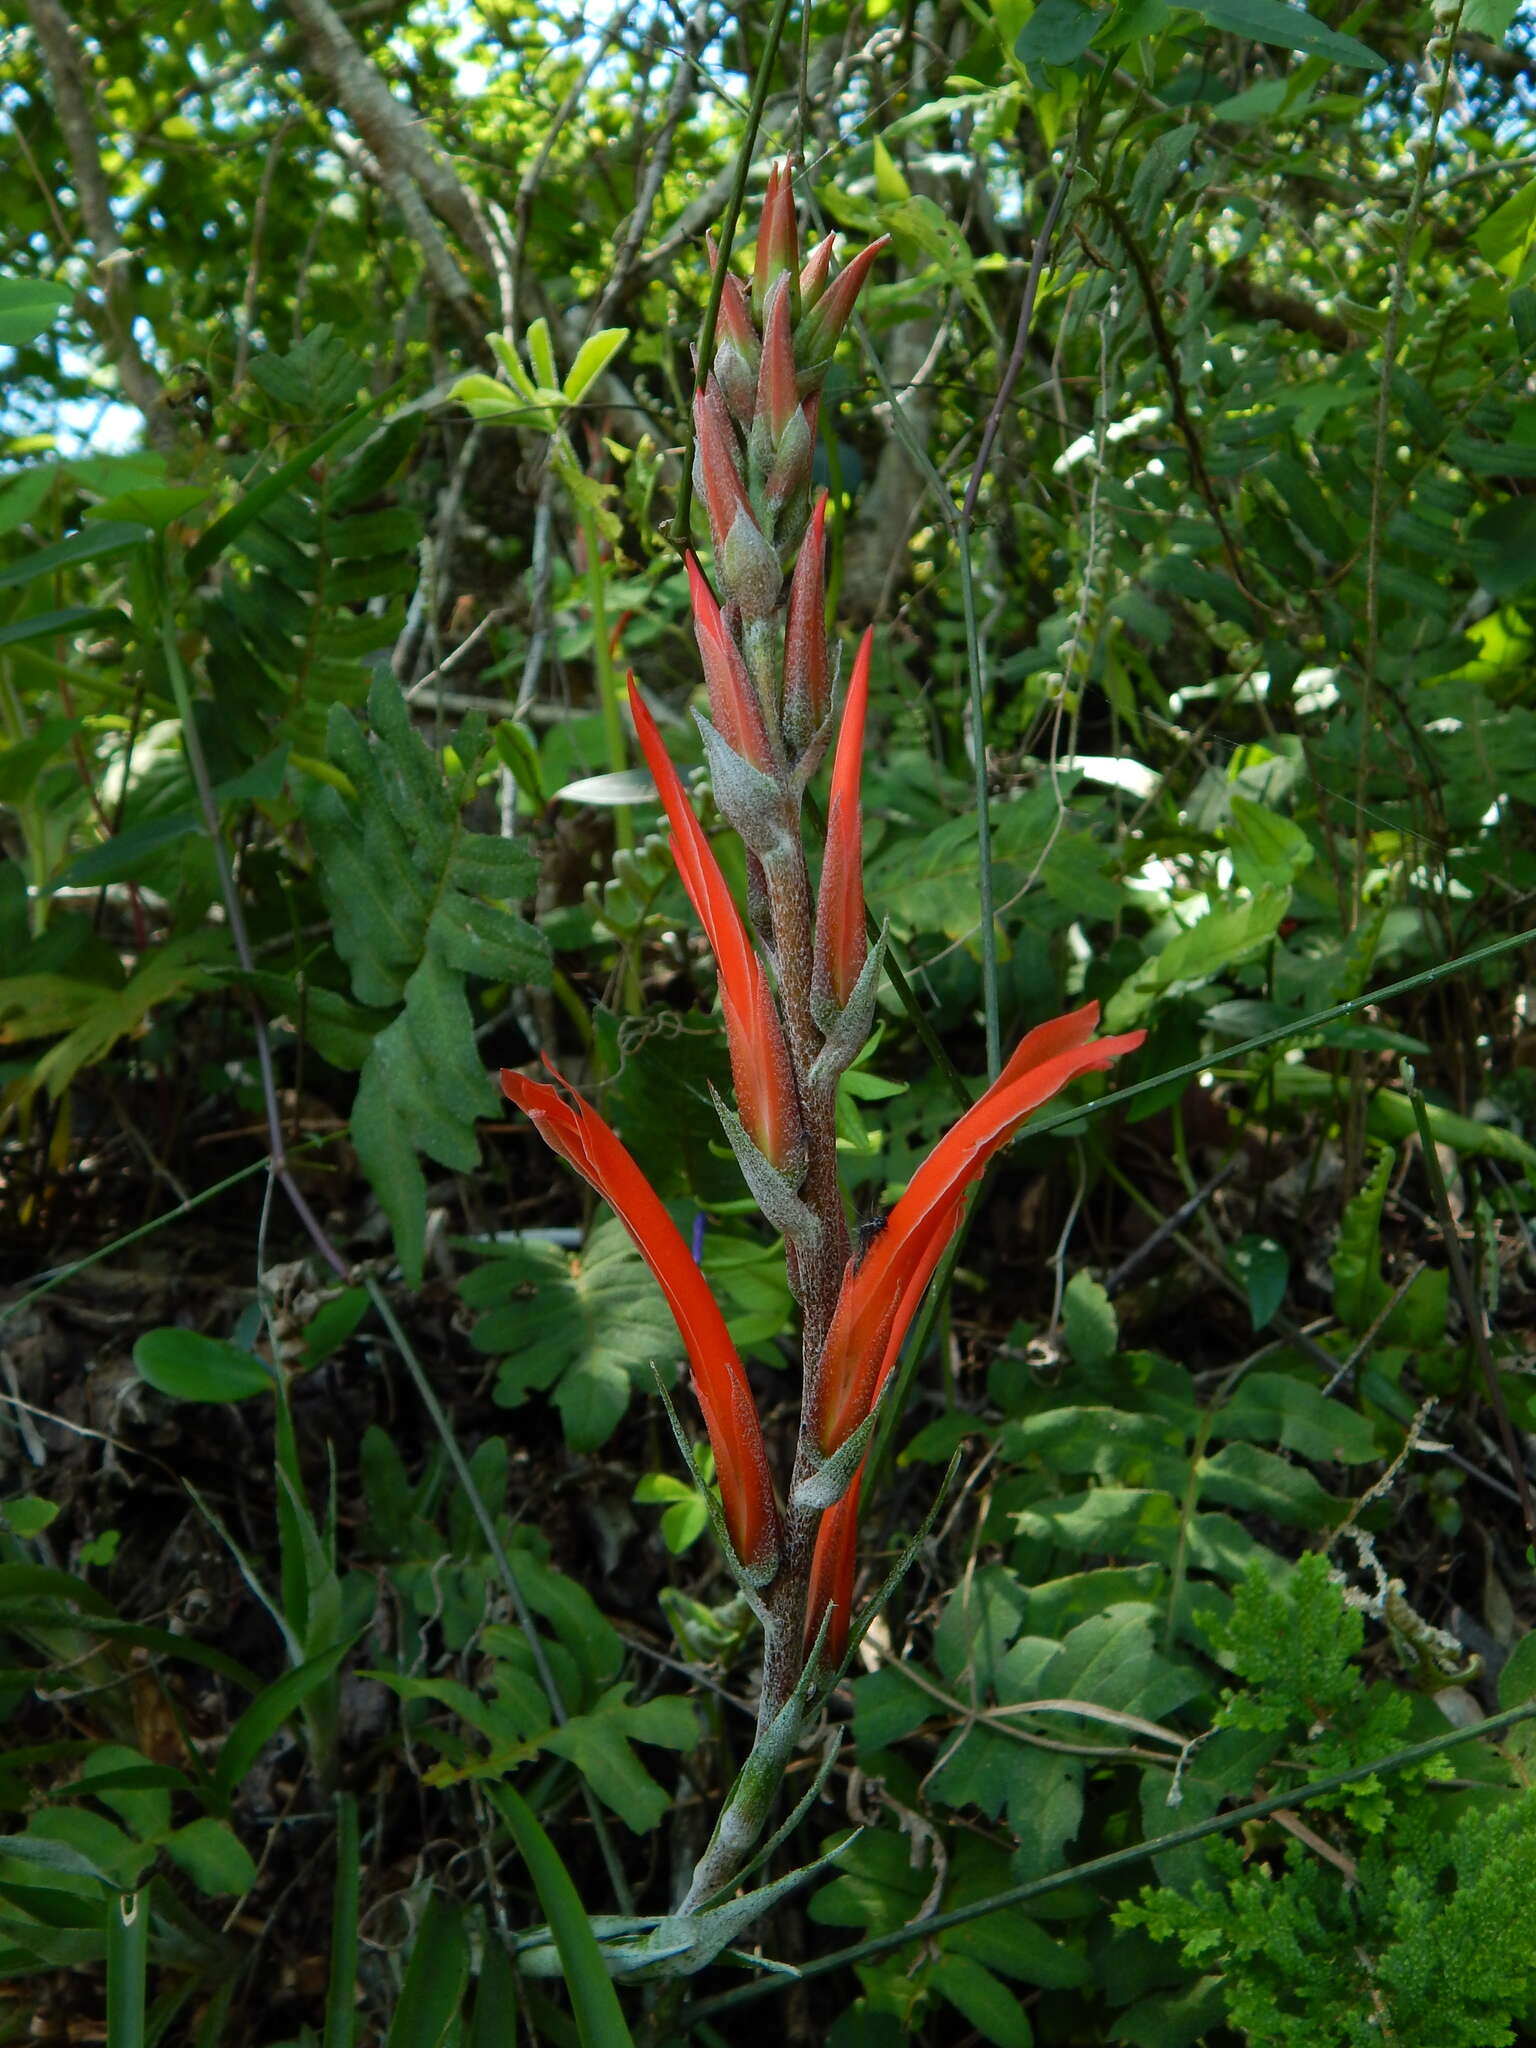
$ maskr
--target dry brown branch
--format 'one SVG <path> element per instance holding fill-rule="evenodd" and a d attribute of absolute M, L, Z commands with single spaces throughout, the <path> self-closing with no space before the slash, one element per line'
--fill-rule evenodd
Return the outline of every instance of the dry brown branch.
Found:
<path fill-rule="evenodd" d="M 125 394 L 143 415 L 150 441 L 161 448 L 173 447 L 176 439 L 175 423 L 165 406 L 162 380 L 140 349 L 133 332 L 135 314 L 130 257 L 113 217 L 110 191 L 102 166 L 75 27 L 57 0 L 27 0 L 48 77 L 54 108 L 70 161 L 73 182 L 102 290 L 102 312 L 96 324 L 103 344 L 118 373 Z"/>
<path fill-rule="evenodd" d="M 432 143 L 419 120 L 390 91 L 383 76 L 327 0 L 290 0 L 291 12 L 304 30 L 311 59 L 333 88 L 336 97 L 380 167 L 382 178 L 399 202 L 401 183 L 408 181 L 477 261 L 489 263 L 490 255 L 481 221 L 453 168 Z M 420 239 L 415 223 L 411 232 Z"/>

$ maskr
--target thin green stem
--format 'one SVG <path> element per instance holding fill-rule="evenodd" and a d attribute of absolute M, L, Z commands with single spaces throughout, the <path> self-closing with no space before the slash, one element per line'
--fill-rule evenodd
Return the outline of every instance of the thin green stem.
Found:
<path fill-rule="evenodd" d="M 1229 1065 L 1251 1054 L 1309 1034 L 1360 1011 L 1453 977 L 1466 969 L 1479 966 L 1523 946 L 1536 944 L 1536 928 L 1526 929 L 1382 987 L 1255 1035 L 1223 1050 L 1219 1063 Z M 1024 1136 L 1038 1138 L 1113 1108 L 1119 1108 L 1174 1081 L 1191 1079 L 1209 1072 L 1218 1061 L 1209 1054 L 1115 1090 L 1093 1102 L 1071 1106 L 1026 1126 Z"/>
<path fill-rule="evenodd" d="M 972 731 L 973 778 L 975 787 L 978 890 L 982 948 L 983 1000 L 988 1081 L 995 1081 L 1001 1070 L 1001 1047 L 997 957 L 987 761 L 985 688 L 976 611 L 969 525 L 967 521 L 957 535 L 967 653 Z"/>
<path fill-rule="evenodd" d="M 687 2016 L 690 2023 L 713 2017 L 812 1978 L 850 1967 L 933 1937 L 1010 1907 L 1024 1904 L 1071 1885 L 1092 1884 L 1138 1862 L 1152 1859 L 1214 1835 L 1232 1832 L 1281 1810 L 1293 1810 L 1374 1775 L 1397 1772 L 1475 1739 L 1485 1739 L 1536 1716 L 1535 1698 L 1470 1726 L 1454 1728 L 1369 1763 L 1359 1764 L 1293 1789 L 1284 1790 L 1174 1831 L 1058 1871 L 942 1913 L 933 1914 L 798 1966 L 792 1979 L 772 1975 L 700 2002 Z"/>

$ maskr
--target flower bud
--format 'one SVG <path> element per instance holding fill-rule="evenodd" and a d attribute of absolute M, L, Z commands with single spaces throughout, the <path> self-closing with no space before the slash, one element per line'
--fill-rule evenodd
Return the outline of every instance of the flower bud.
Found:
<path fill-rule="evenodd" d="M 810 528 L 796 561 L 788 597 L 784 659 L 783 716 L 784 737 L 793 756 L 801 756 L 809 747 L 828 715 L 830 687 L 828 649 L 825 627 L 825 587 L 824 574 L 826 493 L 821 494 L 812 516 Z"/>
<path fill-rule="evenodd" d="M 777 765 L 762 706 L 742 655 L 726 627 L 720 609 L 694 555 L 688 555 L 687 566 L 695 633 L 708 688 L 713 722 L 729 746 L 764 773 L 773 774 Z"/>
<path fill-rule="evenodd" d="M 862 880 L 860 781 L 873 629 L 863 636 L 854 664 L 835 755 L 823 866 L 818 898 L 811 1002 L 830 1012 L 840 1012 L 850 1003 L 868 952 Z"/>
<path fill-rule="evenodd" d="M 801 379 L 819 386 L 832 360 L 838 341 L 850 317 L 868 271 L 890 237 L 881 237 L 864 249 L 832 280 L 811 310 L 803 315 L 794 333 L 794 352 Z"/>
<path fill-rule="evenodd" d="M 759 227 L 751 301 L 759 319 L 764 317 L 770 287 L 782 276 L 788 276 L 792 290 L 797 292 L 799 264 L 794 200 L 790 168 L 787 164 L 771 166 Z"/>

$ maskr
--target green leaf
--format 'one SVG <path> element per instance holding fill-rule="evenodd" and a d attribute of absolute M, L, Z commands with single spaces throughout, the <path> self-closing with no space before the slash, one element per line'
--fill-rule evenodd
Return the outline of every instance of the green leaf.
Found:
<path fill-rule="evenodd" d="M 470 1950 L 461 1909 L 433 1891 L 417 1929 L 400 1994 L 386 2039 L 386 2048 L 440 2048 L 459 2014 L 470 1976 Z"/>
<path fill-rule="evenodd" d="M 261 1691 L 235 1722 L 224 1741 L 213 1771 L 213 1784 L 224 1799 L 232 1799 L 263 1746 L 293 1714 L 305 1698 L 333 1675 L 351 1645 L 351 1639 L 333 1646 L 287 1672 Z"/>
<path fill-rule="evenodd" d="M 0 346 L 15 348 L 29 343 L 51 326 L 61 312 L 72 304 L 72 293 L 64 287 L 31 278 L 0 277 Z"/>
<path fill-rule="evenodd" d="M 982 1964 L 957 1953 L 943 1953 L 928 1970 L 928 1983 L 956 2009 L 969 2026 L 998 2048 L 1031 2048 L 1035 2038 L 1027 2014 L 1016 1996 Z"/>
<path fill-rule="evenodd" d="M 1520 0 L 1467 0 L 1461 15 L 1460 28 L 1462 33 L 1481 35 L 1497 42 L 1502 41 L 1514 21 Z"/>
<path fill-rule="evenodd" d="M 1233 1442 L 1198 1463 L 1201 1499 L 1213 1499 L 1242 1512 L 1266 1514 L 1282 1522 L 1308 1527 L 1331 1527 L 1348 1504 L 1329 1494 L 1309 1472 L 1251 1443 Z"/>
<path fill-rule="evenodd" d="M 663 1297 L 620 1223 L 606 1217 L 595 1225 L 583 1252 L 573 1258 L 554 1246 L 532 1243 L 514 1245 L 497 1254 L 463 1283 L 461 1291 L 468 1304 L 486 1310 L 473 1329 L 472 1341 L 479 1351 L 504 1355 L 493 1396 L 501 1406 L 519 1407 L 532 1389 L 553 1389 L 571 1448 L 590 1452 L 606 1441 L 625 1411 L 632 1384 L 648 1385 L 651 1364 L 667 1367 L 681 1355 L 682 1343 Z"/>
<path fill-rule="evenodd" d="M 116 1889 L 116 1881 L 95 1860 L 65 1841 L 46 1838 L 32 1833 L 20 1835 L 0 1836 L 0 1859 L 10 1859 L 66 1875 L 91 1878 Z"/>
<path fill-rule="evenodd" d="M 566 1868 L 530 1808 L 509 1785 L 488 1784 L 486 1794 L 508 1828 L 537 1891 L 555 1943 L 583 2048 L 633 2048 L 633 2043 L 587 1915 Z"/>
<path fill-rule="evenodd" d="M 0 568 L 0 589 L 16 587 L 85 563 L 113 559 L 143 544 L 151 536 L 148 528 L 137 523 L 111 522 L 91 526 Z"/>
<path fill-rule="evenodd" d="M 580 400 L 588 388 L 604 371 L 628 340 L 629 328 L 616 327 L 598 330 L 584 340 L 577 352 L 564 383 L 564 395 L 572 405 Z"/>
<path fill-rule="evenodd" d="M 1314 849 L 1303 829 L 1291 819 L 1234 791 L 1229 798 L 1231 820 L 1227 835 L 1238 880 L 1247 889 L 1258 892 L 1266 886 L 1287 887 L 1314 858 Z"/>
<path fill-rule="evenodd" d="M 160 535 L 172 523 L 207 501 L 211 491 L 201 485 L 143 485 L 116 494 L 101 504 L 90 508 L 85 515 L 88 520 L 134 522 Z"/>
<path fill-rule="evenodd" d="M 122 632 L 128 623 L 123 612 L 111 607 L 68 606 L 29 614 L 0 626 L 0 648 L 31 643 L 56 637 L 78 634 L 95 627 Z"/>
<path fill-rule="evenodd" d="M 575 1764 L 598 1797 L 638 1834 L 655 1827 L 671 1805 L 670 1795 L 649 1775 L 630 1744 L 641 1741 L 681 1750 L 691 1749 L 699 1739 L 698 1723 L 690 1705 L 680 1697 L 660 1697 L 636 1706 L 626 1705 L 629 1683 L 612 1686 L 589 1714 L 574 1716 L 544 1736 L 541 1746 Z"/>
<path fill-rule="evenodd" d="M 469 373 L 457 379 L 447 393 L 449 399 L 462 405 L 478 421 L 516 421 L 530 425 L 543 422 L 543 409 L 518 396 L 504 383 L 483 373 Z"/>
<path fill-rule="evenodd" d="M 12 1534 L 24 1540 L 40 1534 L 52 1524 L 60 1512 L 59 1504 L 38 1496 L 24 1496 L 0 1504 L 0 1513 Z"/>
<path fill-rule="evenodd" d="M 1253 1331 L 1260 1331 L 1270 1323 L 1283 1302 L 1289 1279 L 1289 1256 L 1283 1247 L 1271 1238 L 1250 1234 L 1236 1241 L 1228 1250 L 1228 1263 L 1234 1274 L 1245 1287 Z"/>
<path fill-rule="evenodd" d="M 1015 57 L 1025 65 L 1039 64 L 1068 65 L 1074 62 L 1088 46 L 1105 18 L 1078 0 L 1040 0 L 1030 18 L 1020 31 L 1014 46 Z"/>
<path fill-rule="evenodd" d="M 1524 1636 L 1512 1651 L 1498 1677 L 1498 1702 L 1501 1711 L 1507 1711 L 1536 1696 L 1536 1631 Z"/>
<path fill-rule="evenodd" d="M 1371 1172 L 1357 1194 L 1346 1204 L 1330 1264 L 1334 1283 L 1334 1309 L 1344 1327 L 1358 1333 L 1367 1328 L 1387 1300 L 1389 1291 L 1379 1272 L 1379 1228 L 1380 1216 L 1395 1157 L 1389 1148 L 1379 1149 Z"/>
<path fill-rule="evenodd" d="M 213 521 L 186 555 L 184 566 L 189 583 L 195 581 L 238 540 L 269 507 L 275 505 L 291 487 L 305 479 L 321 458 L 356 430 L 358 424 L 394 396 L 397 386 L 370 396 L 345 413 L 286 462 L 247 489 L 229 510 Z"/>
<path fill-rule="evenodd" d="M 177 1400 L 228 1403 L 275 1391 L 272 1372 L 261 1360 L 230 1342 L 178 1327 L 165 1327 L 143 1333 L 134 1344 L 133 1359 L 140 1376 L 157 1391 Z"/>
<path fill-rule="evenodd" d="M 1084 1369 L 1092 1370 L 1106 1363 L 1118 1349 L 1119 1335 L 1115 1313 L 1106 1290 L 1084 1269 L 1073 1276 L 1063 1295 L 1063 1325 L 1066 1345 L 1075 1363 Z"/>
<path fill-rule="evenodd" d="M 242 1843 L 225 1823 L 204 1815 L 163 1838 L 161 1845 L 174 1862 L 188 1875 L 202 1892 L 213 1895 L 243 1894 L 253 1887 L 257 1878 L 256 1865 Z"/>
<path fill-rule="evenodd" d="M 1242 1378 L 1229 1401 L 1217 1410 L 1212 1425 L 1213 1436 L 1273 1444 L 1320 1463 L 1358 1463 L 1372 1461 L 1381 1455 L 1373 1425 L 1363 1416 L 1306 1381 L 1281 1372 L 1255 1370 Z"/>
<path fill-rule="evenodd" d="M 1193 925 L 1180 932 L 1124 982 L 1106 1004 L 1105 1025 L 1109 1031 L 1123 1031 L 1149 1012 L 1156 997 L 1199 987 L 1270 944 L 1289 906 L 1289 890 L 1265 887 L 1246 901 L 1211 905 Z"/>
<path fill-rule="evenodd" d="M 1322 58 L 1346 67 L 1377 71 L 1385 68 L 1386 60 L 1356 38 L 1332 29 L 1304 9 L 1287 4 L 1287 0 L 1182 0 L 1186 10 L 1198 14 L 1214 28 L 1266 44 Z"/>
<path fill-rule="evenodd" d="M 0 747 L 0 803 L 16 805 L 35 793 L 38 779 L 47 765 L 75 740 L 81 729 L 80 719 L 64 717 L 47 719 L 39 729 L 28 737 Z"/>

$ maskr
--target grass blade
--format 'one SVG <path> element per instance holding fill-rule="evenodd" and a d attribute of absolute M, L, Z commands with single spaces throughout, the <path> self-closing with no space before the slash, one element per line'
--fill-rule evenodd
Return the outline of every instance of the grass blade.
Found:
<path fill-rule="evenodd" d="M 583 2048 L 633 2048 L 633 2042 L 586 1913 L 568 1871 L 532 1810 L 508 1785 L 487 1786 L 488 1796 L 507 1826 L 537 1890 L 559 1955 Z"/>

